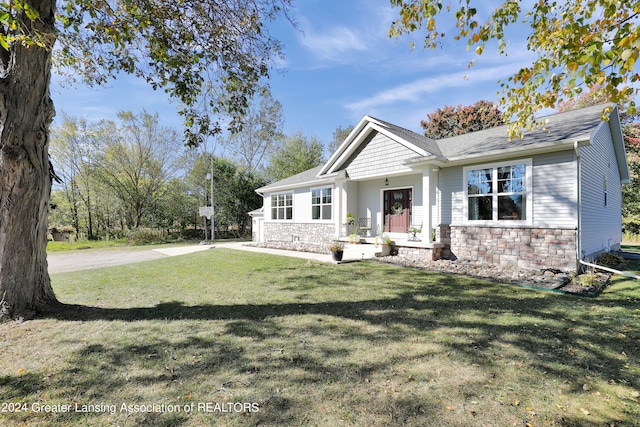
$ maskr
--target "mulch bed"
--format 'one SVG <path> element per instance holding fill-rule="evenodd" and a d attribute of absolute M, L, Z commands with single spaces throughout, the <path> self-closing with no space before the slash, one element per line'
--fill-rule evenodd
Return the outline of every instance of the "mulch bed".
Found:
<path fill-rule="evenodd" d="M 598 296 L 608 285 L 612 274 L 608 273 L 597 273 L 593 274 L 583 274 L 576 276 L 576 277 L 557 289 L 558 290 L 566 294 L 570 294 L 579 296 L 594 297 Z M 580 284 L 586 281 L 590 284 Z"/>
<path fill-rule="evenodd" d="M 376 261 L 410 268 L 414 268 L 441 273 L 459 274 L 500 283 L 506 283 L 533 289 L 542 289 L 572 295 L 588 297 L 595 297 L 607 287 L 612 274 L 602 272 L 581 274 L 576 276 L 554 269 L 530 270 L 489 265 L 467 261 L 453 261 L 447 260 L 429 261 L 400 256 L 378 257 Z"/>

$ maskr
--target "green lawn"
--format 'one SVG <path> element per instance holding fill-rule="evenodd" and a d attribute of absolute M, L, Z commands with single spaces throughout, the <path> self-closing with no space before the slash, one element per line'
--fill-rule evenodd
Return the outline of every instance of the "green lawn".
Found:
<path fill-rule="evenodd" d="M 92 240 L 66 241 L 51 241 L 47 242 L 47 252 L 58 252 L 79 250 L 88 249 L 122 248 L 128 245 L 126 239 L 113 239 L 111 240 Z"/>
<path fill-rule="evenodd" d="M 303 260 L 221 249 L 125 266 L 53 275 L 52 282 L 60 300 L 76 306 L 56 316 L 23 323 L 0 323 L 1 348 L 0 359 L 0 424 L 38 426 L 204 426 L 217 425 L 400 426 L 635 426 L 640 418 L 640 283 L 620 277 L 597 298 L 572 297 L 449 275 L 435 274 L 368 262 L 337 265 L 319 264 Z M 53 412 L 69 408 L 71 413 Z"/>

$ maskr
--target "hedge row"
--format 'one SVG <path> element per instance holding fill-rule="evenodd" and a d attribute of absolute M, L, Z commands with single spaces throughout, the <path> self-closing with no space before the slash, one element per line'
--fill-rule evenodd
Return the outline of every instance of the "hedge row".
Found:
<path fill-rule="evenodd" d="M 623 218 L 622 224 L 623 233 L 627 234 L 636 235 L 640 235 L 640 216 L 631 216 L 633 217 Z"/>

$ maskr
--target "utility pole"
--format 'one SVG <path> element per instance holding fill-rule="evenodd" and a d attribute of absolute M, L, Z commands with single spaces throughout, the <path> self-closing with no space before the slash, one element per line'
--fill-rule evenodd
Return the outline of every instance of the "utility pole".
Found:
<path fill-rule="evenodd" d="M 213 156 L 211 156 L 211 241 L 212 243 L 215 238 L 215 233 L 214 228 L 215 230 L 213 219 L 213 215 L 215 211 L 215 209 L 213 203 Z"/>

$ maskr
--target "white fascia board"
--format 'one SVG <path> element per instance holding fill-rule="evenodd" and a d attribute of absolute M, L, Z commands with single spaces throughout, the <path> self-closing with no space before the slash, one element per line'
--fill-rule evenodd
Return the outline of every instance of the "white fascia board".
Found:
<path fill-rule="evenodd" d="M 331 177 L 330 179 L 323 179 L 307 181 L 298 183 L 285 185 L 274 187 L 264 187 L 260 189 L 259 188 L 260 192 L 256 191 L 264 197 L 264 194 L 269 193 L 274 193 L 296 189 L 303 188 L 307 188 L 329 184 L 333 184 L 335 181 L 335 177 Z"/>
<path fill-rule="evenodd" d="M 424 156 L 431 156 L 432 154 L 414 144 L 409 142 L 376 123 L 377 124 L 371 125 L 374 129 L 390 138 L 390 139 L 399 143 L 409 149 L 415 152 L 419 155 Z"/>
<path fill-rule="evenodd" d="M 319 174 L 336 172 L 336 169 L 342 165 L 359 147 L 362 142 L 372 131 L 376 131 L 386 136 L 390 139 L 414 151 L 417 155 L 428 156 L 432 155 L 425 150 L 409 142 L 388 130 L 380 123 L 367 115 L 365 117 L 354 130 L 336 152 L 321 171 Z"/>
<path fill-rule="evenodd" d="M 427 166 L 437 166 L 439 167 L 446 166 L 448 161 L 444 157 L 434 155 L 430 155 L 430 156 L 422 158 L 419 157 L 410 159 L 404 162 L 403 165 L 415 170 L 420 169 Z"/>
<path fill-rule="evenodd" d="M 412 175 L 416 174 L 416 170 L 409 168 L 405 168 L 407 169 L 396 170 L 392 172 L 382 172 L 374 173 L 362 176 L 358 176 L 357 178 L 350 178 L 351 181 L 356 182 L 364 181 L 388 177 L 394 177 L 401 176 Z"/>
<path fill-rule="evenodd" d="M 327 173 L 341 156 L 344 152 L 351 144 L 356 137 L 369 122 L 373 120 L 370 116 L 365 115 L 358 124 L 347 137 L 339 146 L 336 150 L 331 156 L 320 171 L 318 175 L 322 175 Z"/>
<path fill-rule="evenodd" d="M 549 153 L 568 150 L 573 150 L 576 139 L 558 141 L 534 147 L 518 147 L 511 149 L 506 149 L 498 150 L 480 155 L 476 155 L 453 157 L 446 162 L 446 167 L 453 166 L 494 161 L 525 156 Z M 582 137 L 577 140 L 579 146 L 586 146 L 591 145 L 590 137 Z"/>
<path fill-rule="evenodd" d="M 328 168 L 323 168 L 320 173 L 332 173 L 336 171 L 340 165 L 341 165 L 353 154 L 372 129 L 369 123 L 358 133 L 356 137 L 350 140 L 348 138 L 345 142 L 349 142 L 348 146 L 344 147 L 342 151 L 337 151 L 338 156 L 336 158 L 331 164 L 327 164 Z"/>
<path fill-rule="evenodd" d="M 615 106 L 610 114 L 608 123 L 612 138 L 618 168 L 620 175 L 621 183 L 631 183 L 628 161 L 626 155 L 626 150 L 624 142 L 624 137 L 621 126 L 619 116 L 618 105 L 613 105 Z M 605 121 L 601 124 L 604 125 Z M 612 115 L 614 119 L 612 121 Z"/>

